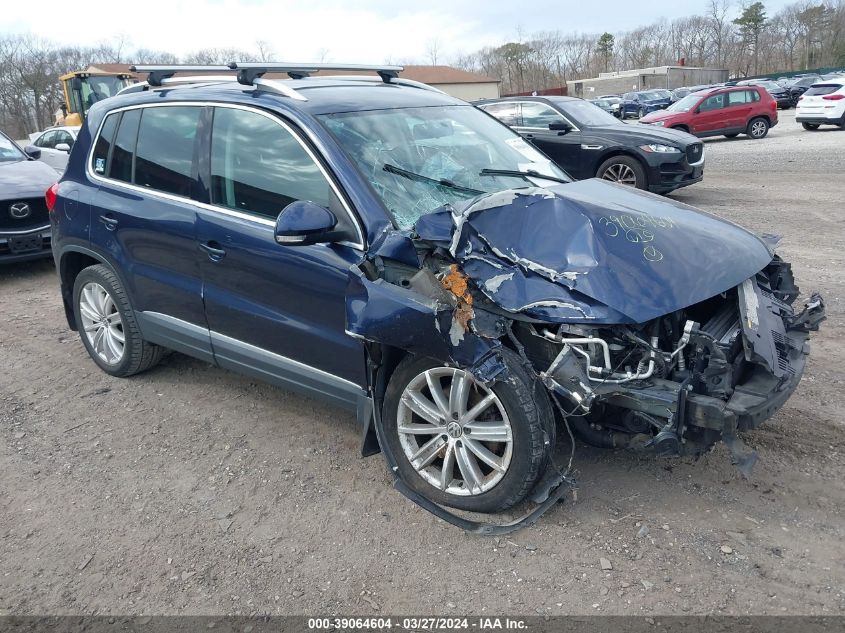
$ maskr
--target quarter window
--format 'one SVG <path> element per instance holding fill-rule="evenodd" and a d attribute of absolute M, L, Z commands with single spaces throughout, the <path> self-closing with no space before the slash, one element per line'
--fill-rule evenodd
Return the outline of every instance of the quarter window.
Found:
<path fill-rule="evenodd" d="M 194 150 L 197 129 L 201 108 L 192 106 L 164 107 L 145 108 L 141 119 L 135 162 L 135 184 L 171 194 L 189 197 L 191 192 Z"/>
<path fill-rule="evenodd" d="M 113 141 L 118 122 L 120 118 L 120 114 L 117 113 L 108 115 L 103 124 L 98 138 L 93 151 L 91 167 L 94 172 L 99 175 L 105 175 L 106 173 L 109 154 Z"/>
<path fill-rule="evenodd" d="M 133 162 L 136 141 L 138 134 L 138 126 L 141 116 L 141 110 L 127 110 L 123 113 L 115 140 L 110 163 L 107 174 L 114 179 L 130 183 L 132 182 Z"/>
<path fill-rule="evenodd" d="M 213 204 L 274 219 L 286 205 L 298 200 L 308 200 L 326 208 L 330 206 L 330 185 L 318 166 L 295 137 L 283 126 L 267 117 L 253 112 L 228 108 L 215 108 L 213 121 L 211 151 L 211 199 Z"/>
<path fill-rule="evenodd" d="M 550 107 L 540 103 L 527 103 L 522 103 L 522 126 L 530 128 L 547 129 L 550 123 L 558 122 L 562 120 L 562 116 Z"/>

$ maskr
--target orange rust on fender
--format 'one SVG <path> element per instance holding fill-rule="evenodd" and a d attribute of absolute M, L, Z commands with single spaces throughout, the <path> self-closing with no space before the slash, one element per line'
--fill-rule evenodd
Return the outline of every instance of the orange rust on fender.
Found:
<path fill-rule="evenodd" d="M 472 306 L 473 302 L 473 298 L 469 291 L 467 277 L 461 272 L 456 264 L 452 264 L 449 271 L 441 281 L 441 285 L 458 298 L 458 304 L 454 313 L 454 319 L 460 324 L 464 331 L 469 331 L 469 322 L 474 316 L 474 312 Z"/>

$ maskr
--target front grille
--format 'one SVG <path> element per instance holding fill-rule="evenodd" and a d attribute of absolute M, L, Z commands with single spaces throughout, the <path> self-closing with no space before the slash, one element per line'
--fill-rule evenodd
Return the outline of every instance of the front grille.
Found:
<path fill-rule="evenodd" d="M 25 231 L 29 229 L 34 229 L 49 224 L 49 218 L 45 200 L 42 196 L 37 198 L 28 198 L 0 200 L 0 232 L 6 231 L 13 232 Z"/>
<path fill-rule="evenodd" d="M 687 147 L 686 151 L 687 159 L 689 163 L 696 163 L 701 159 L 703 151 L 703 143 L 693 143 Z"/>

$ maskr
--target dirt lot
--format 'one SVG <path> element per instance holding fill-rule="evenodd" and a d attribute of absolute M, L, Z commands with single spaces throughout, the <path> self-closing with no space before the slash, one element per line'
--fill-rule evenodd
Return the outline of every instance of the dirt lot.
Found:
<path fill-rule="evenodd" d="M 845 610 L 845 443 L 843 425 L 845 250 L 844 131 L 803 132 L 788 111 L 767 140 L 708 140 L 705 181 L 673 196 L 759 231 L 783 233 L 782 254 L 793 262 L 803 291 L 820 290 L 825 294 L 829 318 L 813 341 L 813 353 L 800 389 L 773 421 L 745 438 L 761 455 L 752 480 L 741 480 L 723 446 L 701 459 L 651 460 L 577 446 L 578 502 L 560 505 L 533 527 L 500 540 L 467 535 L 435 519 L 393 491 L 381 457 L 360 459 L 358 430 L 350 414 L 175 354 L 148 374 L 125 380 L 108 378 L 89 360 L 76 334 L 67 329 L 51 264 L 45 262 L 0 269 L 0 614 L 88 613 L 207 614 L 541 613 L 670 614 L 842 614 Z M 613 571 L 601 571 L 600 557 L 612 562 Z"/>

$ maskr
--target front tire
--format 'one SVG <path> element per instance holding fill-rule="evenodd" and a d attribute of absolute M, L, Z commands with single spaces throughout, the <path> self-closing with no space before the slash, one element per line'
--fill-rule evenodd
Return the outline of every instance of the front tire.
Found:
<path fill-rule="evenodd" d="M 805 130 L 812 131 L 818 130 L 820 126 L 819 124 L 810 123 L 806 122 L 802 122 L 802 126 Z"/>
<path fill-rule="evenodd" d="M 537 389 L 515 353 L 503 348 L 501 352 L 508 369 L 508 377 L 487 387 L 478 383 L 464 370 L 447 367 L 433 359 L 409 356 L 400 363 L 391 377 L 385 397 L 383 419 L 385 440 L 404 481 L 417 492 L 435 503 L 473 512 L 497 512 L 505 510 L 524 499 L 541 475 L 547 461 L 546 431 L 553 423 L 551 405 L 544 391 Z"/>
<path fill-rule="evenodd" d="M 768 133 L 770 126 L 768 122 L 765 118 L 760 117 L 750 120 L 746 130 L 746 135 L 753 139 L 758 140 L 764 138 Z"/>
<path fill-rule="evenodd" d="M 104 372 L 117 377 L 126 377 L 145 371 L 158 363 L 162 356 L 164 349 L 142 339 L 129 299 L 118 277 L 105 265 L 94 265 L 81 271 L 74 282 L 73 305 L 76 321 L 82 342 L 92 359 Z"/>
<path fill-rule="evenodd" d="M 648 188 L 648 179 L 645 170 L 640 162 L 635 158 L 628 156 L 614 156 L 602 163 L 599 167 L 596 173 L 596 177 L 601 179 L 610 181 L 644 190 Z"/>

